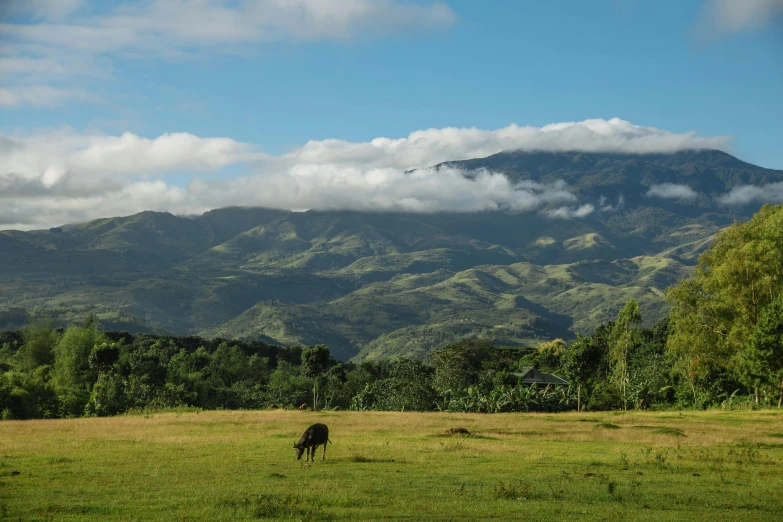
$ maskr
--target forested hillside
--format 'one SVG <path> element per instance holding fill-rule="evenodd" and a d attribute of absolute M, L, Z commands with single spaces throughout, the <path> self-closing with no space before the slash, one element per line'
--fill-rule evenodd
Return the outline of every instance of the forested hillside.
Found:
<path fill-rule="evenodd" d="M 57 326 L 80 320 L 93 311 L 108 330 L 248 339 L 281 344 L 328 345 L 337 359 L 375 359 L 401 355 L 423 357 L 435 348 L 465 339 L 482 339 L 510 346 L 532 346 L 543 340 L 587 334 L 614 317 L 630 298 L 637 299 L 648 327 L 666 316 L 665 289 L 688 275 L 718 230 L 757 211 L 759 204 L 730 202 L 721 198 L 735 188 L 783 181 L 783 173 L 750 165 L 719 151 L 693 151 L 664 155 L 629 155 L 573 153 L 508 153 L 445 165 L 464 169 L 466 176 L 477 176 L 483 168 L 502 173 L 515 182 L 567 191 L 574 197 L 571 208 L 546 203 L 536 211 L 499 210 L 494 212 L 410 214 L 343 211 L 293 211 L 228 207 L 190 218 L 150 212 L 31 232 L 0 231 L 0 328 L 18 328 L 36 317 L 48 316 Z"/>
<path fill-rule="evenodd" d="M 570 343 L 558 338 L 527 348 L 494 345 L 477 338 L 434 348 L 425 358 L 387 357 L 374 361 L 339 363 L 325 345 L 277 347 L 263 342 L 104 331 L 92 313 L 83 324 L 56 329 L 47 321 L 37 319 L 18 331 L 0 331 L 0 412 L 5 419 L 117 414 L 131 410 L 189 407 L 224 408 L 307 407 L 364 410 L 431 410 L 485 412 L 672 408 L 783 406 L 783 206 L 765 205 L 750 221 L 729 226 L 701 256 L 694 273 L 666 290 L 672 310 L 656 325 L 647 328 L 637 300 L 629 298 L 616 317 Z M 524 378 L 533 367 L 567 378 L 529 382 Z"/>

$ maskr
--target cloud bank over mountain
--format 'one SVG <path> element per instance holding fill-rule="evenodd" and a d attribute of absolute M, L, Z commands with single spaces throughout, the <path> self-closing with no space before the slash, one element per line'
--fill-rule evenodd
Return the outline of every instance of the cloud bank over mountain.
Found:
<path fill-rule="evenodd" d="M 691 200 L 698 197 L 698 193 L 687 185 L 670 183 L 665 183 L 652 186 L 646 194 L 649 197 L 654 197 L 668 199 L 680 199 Z"/>
<path fill-rule="evenodd" d="M 564 184 L 543 185 L 532 183 L 513 184 L 501 174 L 485 171 L 469 179 L 456 169 L 432 169 L 427 167 L 446 161 L 488 156 L 504 150 L 522 150 L 648 153 L 710 148 L 727 149 L 730 141 L 725 137 L 707 137 L 640 126 L 616 118 L 552 124 L 541 127 L 510 125 L 501 129 L 453 128 L 419 130 L 402 139 L 378 138 L 363 143 L 333 139 L 309 142 L 283 155 L 265 154 L 258 146 L 224 137 L 205 138 L 186 133 L 169 133 L 151 139 L 126 132 L 118 136 L 89 134 L 63 129 L 35 135 L 0 137 L 0 225 L 4 228 L 37 228 L 113 215 L 131 214 L 143 210 L 164 210 L 187 215 L 229 205 L 248 205 L 295 209 L 400 210 L 418 212 L 491 210 L 495 209 L 536 210 L 545 205 L 561 205 L 551 216 L 582 218 L 595 210 L 591 202 L 579 202 Z M 666 197 L 683 188 L 663 187 L 658 197 Z"/>
<path fill-rule="evenodd" d="M 728 149 L 729 141 L 728 137 L 701 137 L 692 132 L 675 133 L 652 127 L 639 126 L 617 118 L 607 120 L 599 119 L 551 124 L 541 127 L 511 125 L 497 130 L 485 130 L 474 128 L 448 128 L 417 131 L 404 138 L 397 139 L 377 138 L 369 142 L 356 143 L 337 140 L 312 141 L 282 158 L 299 163 L 328 164 L 363 164 L 369 166 L 391 166 L 401 168 L 423 167 L 445 161 L 484 157 L 506 150 L 523 150 L 640 153 L 664 153 L 690 149 Z"/>

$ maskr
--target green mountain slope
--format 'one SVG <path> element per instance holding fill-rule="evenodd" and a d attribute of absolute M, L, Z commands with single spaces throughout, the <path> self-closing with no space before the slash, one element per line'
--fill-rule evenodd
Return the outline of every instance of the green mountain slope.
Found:
<path fill-rule="evenodd" d="M 718 151 L 692 151 L 666 155 L 632 155 L 569 153 L 503 153 L 486 158 L 446 164 L 473 176 L 477 169 L 496 169 L 515 181 L 528 180 L 543 184 L 564 180 L 582 203 L 593 203 L 597 211 L 581 219 L 552 218 L 537 212 L 494 212 L 415 214 L 338 211 L 297 213 L 273 209 L 227 208 L 188 218 L 152 212 L 33 232 L 0 231 L 0 326 L 16 326 L 29 315 L 47 314 L 58 322 L 81 320 L 88 311 L 96 311 L 107 328 L 256 338 L 283 343 L 328 344 L 340 359 L 425 355 L 429 350 L 460 338 L 479 337 L 519 346 L 591 331 L 599 323 L 613 318 L 628 297 L 640 299 L 643 315 L 650 322 L 665 316 L 664 288 L 687 275 L 716 232 L 736 219 L 747 219 L 759 206 L 721 207 L 716 197 L 739 185 L 783 182 L 783 172 L 755 167 Z M 645 195 L 651 186 L 662 183 L 687 184 L 699 194 L 690 201 L 650 198 Z"/>

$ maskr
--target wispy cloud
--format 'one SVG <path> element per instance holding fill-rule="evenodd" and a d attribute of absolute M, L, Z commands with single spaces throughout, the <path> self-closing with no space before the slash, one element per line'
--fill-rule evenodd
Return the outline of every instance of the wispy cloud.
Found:
<path fill-rule="evenodd" d="M 169 133 L 151 139 L 130 133 L 114 135 L 80 133 L 67 128 L 28 136 L 0 136 L 0 207 L 4 208 L 5 226 L 29 228 L 149 210 L 166 210 L 182 214 L 192 214 L 227 205 L 250 205 L 297 209 L 405 210 L 414 212 L 491 210 L 496 209 L 533 210 L 550 209 L 553 217 L 583 217 L 596 210 L 593 204 L 580 203 L 564 183 L 544 185 L 528 181 L 513 185 L 502 175 L 484 170 L 468 178 L 455 168 L 428 168 L 445 161 L 487 156 L 505 150 L 660 152 L 709 147 L 727 147 L 727 139 L 676 134 L 615 119 L 549 125 L 538 128 L 513 125 L 495 130 L 446 128 L 418 131 L 400 139 L 378 138 L 364 143 L 333 140 L 311 141 L 284 155 L 265 154 L 258 146 L 224 137 L 205 138 L 186 133 Z M 601 211 L 615 208 L 603 200 Z"/>
<path fill-rule="evenodd" d="M 457 15 L 443 2 L 415 3 L 398 0 L 161 0 L 127 2 L 108 12 L 80 0 L 11 0 L 11 12 L 30 12 L 37 16 L 29 23 L 4 24 L 5 35 L 32 44 L 55 45 L 96 54 L 131 48 L 143 52 L 162 52 L 171 48 L 207 48 L 229 44 L 257 43 L 278 40 L 346 40 L 372 33 L 388 33 L 412 30 L 430 30 L 451 26 L 457 21 Z"/>
<path fill-rule="evenodd" d="M 543 213 L 549 217 L 566 219 L 569 218 L 583 218 L 591 214 L 595 211 L 594 205 L 588 203 L 577 207 L 562 206 L 551 210 L 545 210 Z"/>
<path fill-rule="evenodd" d="M 761 186 L 747 185 L 739 186 L 735 187 L 726 194 L 718 197 L 718 201 L 723 204 L 732 206 L 745 205 L 753 203 L 779 203 L 783 202 L 783 182 L 779 182 Z"/>
<path fill-rule="evenodd" d="M 3 74 L 5 87 L 20 90 L 31 83 L 51 87 L 53 96 L 43 103 L 39 97 L 29 99 L 19 95 L 14 97 L 15 106 L 26 103 L 38 106 L 54 106 L 67 99 L 56 94 L 77 87 L 86 88 L 83 77 L 105 77 L 110 75 L 112 61 L 118 57 L 167 59 L 197 55 L 202 58 L 228 52 L 245 53 L 269 42 L 350 41 L 360 37 L 447 28 L 457 22 L 457 15 L 444 3 L 437 1 L 415 3 L 403 0 L 161 0 L 124 2 L 107 11 L 101 3 L 79 0 L 6 0 L 5 13 L 0 13 L 0 32 L 4 41 L 0 53 L 0 70 Z"/>
<path fill-rule="evenodd" d="M 646 194 L 647 197 L 654 197 L 668 199 L 679 199 L 690 200 L 698 198 L 698 193 L 687 185 L 670 183 L 664 183 L 657 185 L 653 185 Z"/>
<path fill-rule="evenodd" d="M 5 7 L 9 15 L 16 16 L 30 15 L 34 20 L 61 20 L 68 15 L 84 7 L 86 3 L 85 0 L 6 0 Z"/>
<path fill-rule="evenodd" d="M 56 88 L 44 85 L 26 85 L 9 88 L 0 88 L 0 108 L 13 108 L 25 106 L 40 107 L 54 107 L 73 100 L 88 101 L 96 97 L 79 89 L 68 89 Z"/>
<path fill-rule="evenodd" d="M 598 206 L 597 210 L 602 213 L 611 212 L 616 212 L 624 207 L 625 200 L 622 194 L 618 196 L 615 206 L 608 202 L 607 198 L 603 195 L 601 195 L 598 201 Z"/>
<path fill-rule="evenodd" d="M 763 29 L 783 17 L 783 0 L 705 0 L 701 19 L 698 23 L 699 29 L 716 34 L 726 34 Z"/>

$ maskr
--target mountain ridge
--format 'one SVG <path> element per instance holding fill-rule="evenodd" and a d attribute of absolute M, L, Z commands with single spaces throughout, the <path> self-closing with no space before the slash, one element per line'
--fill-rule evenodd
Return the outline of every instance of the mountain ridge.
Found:
<path fill-rule="evenodd" d="M 447 342 L 474 336 L 512 345 L 533 344 L 543 339 L 589 333 L 599 322 L 611 319 L 630 296 L 641 300 L 644 317 L 651 322 L 665 315 L 664 288 L 690 273 L 698 255 L 722 227 L 750 216 L 760 205 L 725 206 L 715 196 L 742 184 L 763 184 L 783 181 L 783 172 L 750 165 L 719 151 L 665 155 L 615 155 L 584 153 L 507 153 L 439 165 L 460 168 L 469 176 L 479 168 L 501 172 L 513 181 L 566 182 L 580 203 L 614 197 L 611 210 L 598 210 L 580 219 L 550 217 L 539 211 L 505 211 L 414 213 L 341 210 L 296 212 L 275 209 L 230 207 L 183 218 L 158 211 L 34 231 L 0 231 L 0 264 L 6 268 L 0 276 L 0 327 L 19 325 L 20 308 L 32 315 L 47 314 L 60 323 L 79 320 L 89 311 L 96 311 L 106 327 L 263 339 L 280 343 L 327 344 L 340 359 L 422 355 Z M 687 202 L 647 197 L 644 192 L 657 183 L 691 182 L 699 196 Z"/>

